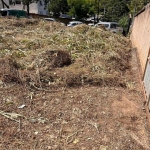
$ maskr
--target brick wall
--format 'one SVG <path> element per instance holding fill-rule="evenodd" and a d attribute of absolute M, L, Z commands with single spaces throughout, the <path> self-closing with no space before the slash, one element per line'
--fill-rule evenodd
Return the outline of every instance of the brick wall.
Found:
<path fill-rule="evenodd" d="M 142 12 L 137 15 L 134 19 L 133 25 L 132 28 L 131 36 L 130 37 L 133 47 L 136 47 L 138 51 L 140 61 L 143 75 L 144 73 L 145 68 L 148 55 L 150 48 L 150 3 L 146 6 L 145 7 Z"/>

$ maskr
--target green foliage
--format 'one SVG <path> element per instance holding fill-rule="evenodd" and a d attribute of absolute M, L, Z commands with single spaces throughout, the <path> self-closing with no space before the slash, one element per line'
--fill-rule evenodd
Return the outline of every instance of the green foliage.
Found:
<path fill-rule="evenodd" d="M 130 0 L 132 1 L 128 4 L 127 5 L 131 13 L 134 14 L 141 10 L 143 8 L 144 4 L 144 0 Z"/>
<path fill-rule="evenodd" d="M 110 0 L 106 3 L 103 2 L 102 8 L 100 9 L 105 9 L 105 11 L 103 15 L 104 15 L 103 18 L 103 20 L 108 21 L 119 21 L 120 18 L 125 14 L 129 12 L 128 6 L 127 8 L 125 1 L 124 3 L 124 0 L 120 1 L 121 0 Z"/>
<path fill-rule="evenodd" d="M 90 7 L 90 5 L 87 0 L 79 0 L 81 1 L 77 0 L 68 0 L 68 4 L 70 7 L 69 13 L 71 16 L 75 16 L 76 19 L 81 19 L 85 17 L 87 17 L 87 15 L 90 9 L 89 5 Z"/>
<path fill-rule="evenodd" d="M 68 12 L 69 7 L 68 6 L 67 0 L 50 0 L 49 3 L 48 8 L 49 12 L 53 12 L 54 15 L 59 15 L 60 13 L 64 13 L 63 14 L 67 12 Z"/>
<path fill-rule="evenodd" d="M 127 32 L 127 31 L 129 23 L 129 16 L 127 15 L 125 15 L 122 17 L 121 18 L 119 21 L 120 26 L 123 27 L 125 33 L 124 33 L 126 36 Z"/>
<path fill-rule="evenodd" d="M 141 9 L 143 8 L 143 6 L 147 4 L 150 0 L 106 0 L 108 1 L 104 0 L 48 0 L 46 1 L 50 1 L 49 6 L 49 11 L 53 12 L 55 14 L 59 12 L 65 13 L 68 12 L 70 16 L 74 16 L 77 19 L 81 20 L 87 17 L 89 16 L 87 15 L 96 16 L 102 16 L 100 19 L 100 20 L 105 21 L 117 21 L 117 22 L 121 19 L 120 23 L 125 24 L 122 26 L 126 26 L 127 22 L 126 24 L 125 22 L 129 13 L 135 14 L 136 13 Z M 29 0 L 25 0 L 27 1 Z"/>
<path fill-rule="evenodd" d="M 139 12 L 143 7 L 149 3 L 150 3 L 150 0 L 130 0 L 132 1 L 128 1 L 127 5 L 130 11 L 130 13 L 134 15 L 135 14 Z"/>

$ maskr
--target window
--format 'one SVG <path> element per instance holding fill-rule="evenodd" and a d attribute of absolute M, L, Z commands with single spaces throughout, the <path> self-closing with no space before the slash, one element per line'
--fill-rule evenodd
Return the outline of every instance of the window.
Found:
<path fill-rule="evenodd" d="M 25 5 L 23 5 L 23 10 L 25 10 Z"/>
<path fill-rule="evenodd" d="M 106 27 L 104 28 L 108 28 L 109 26 L 109 24 L 102 24 Z"/>
<path fill-rule="evenodd" d="M 14 0 L 9 0 L 9 5 L 15 5 L 16 3 L 16 1 Z"/>
<path fill-rule="evenodd" d="M 116 24 L 111 24 L 110 28 L 112 28 L 116 29 L 117 24 L 116 26 Z"/>
<path fill-rule="evenodd" d="M 42 6 L 43 5 L 41 0 L 39 2 L 39 6 Z"/>
<path fill-rule="evenodd" d="M 9 1 L 9 5 L 13 5 L 14 3 L 14 1 L 10 0 Z"/>
<path fill-rule="evenodd" d="M 97 25 L 104 26 L 106 28 L 110 27 L 109 26 L 109 24 L 105 24 L 101 23 L 103 24 L 99 24 Z"/>
<path fill-rule="evenodd" d="M 21 0 L 15 0 L 16 5 L 17 4 L 21 4 Z"/>

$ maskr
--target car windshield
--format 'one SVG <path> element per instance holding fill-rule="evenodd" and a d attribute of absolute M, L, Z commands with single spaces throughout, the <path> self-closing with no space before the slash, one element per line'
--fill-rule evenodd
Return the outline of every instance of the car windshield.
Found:
<path fill-rule="evenodd" d="M 67 26 L 72 27 L 76 26 L 77 25 L 82 24 L 82 22 L 76 21 L 72 21 L 68 23 Z"/>
<path fill-rule="evenodd" d="M 116 24 L 111 24 L 110 28 L 115 28 L 119 26 Z"/>
<path fill-rule="evenodd" d="M 96 25 L 103 26 L 106 28 L 110 27 L 109 26 L 109 24 L 105 23 L 100 23 Z"/>
<path fill-rule="evenodd" d="M 100 24 L 106 27 L 107 29 L 109 26 L 109 24 Z"/>

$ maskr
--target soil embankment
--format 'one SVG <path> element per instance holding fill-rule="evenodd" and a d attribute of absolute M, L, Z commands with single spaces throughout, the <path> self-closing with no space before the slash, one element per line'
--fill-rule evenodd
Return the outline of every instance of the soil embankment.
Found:
<path fill-rule="evenodd" d="M 143 94 L 139 80 L 139 70 L 135 51 L 130 48 L 130 40 L 120 35 L 111 33 L 100 28 L 93 28 L 86 25 L 78 26 L 74 28 L 69 28 L 58 23 L 53 23 L 35 20 L 8 18 L 0 18 L 0 114 L 0 149 L 6 150 L 10 149 L 14 150 L 19 149 L 25 150 L 29 149 L 44 150 L 83 150 L 87 149 L 92 150 L 133 150 L 148 150 L 150 145 L 149 140 L 149 135 L 146 114 L 143 105 Z"/>

